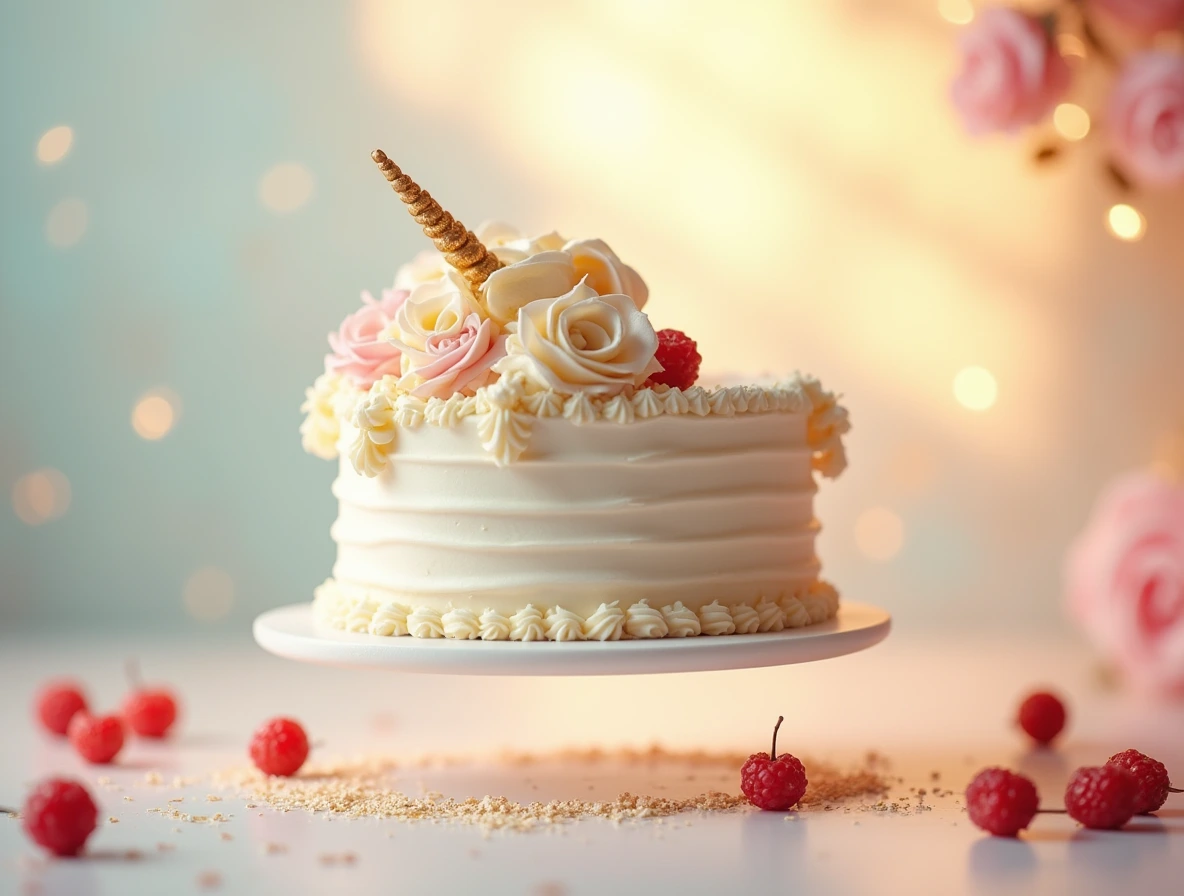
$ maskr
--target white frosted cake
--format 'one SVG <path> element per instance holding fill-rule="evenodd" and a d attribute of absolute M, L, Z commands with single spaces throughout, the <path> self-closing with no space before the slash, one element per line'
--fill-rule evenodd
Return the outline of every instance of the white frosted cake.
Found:
<path fill-rule="evenodd" d="M 376 636 L 535 641 L 605 640 L 769 632 L 829 620 L 839 607 L 836 590 L 821 579 L 815 551 L 814 475 L 836 476 L 846 465 L 840 436 L 848 429 L 846 413 L 815 379 L 797 376 L 775 384 L 704 388 L 694 382 L 700 360 L 694 341 L 675 330 L 656 332 L 643 311 L 648 294 L 642 279 L 599 240 L 568 241 L 555 234 L 525 239 L 502 224 L 467 231 L 378 152 L 374 159 L 437 247 L 398 271 L 393 289 L 366 303 L 331 336 L 325 371 L 308 392 L 302 431 L 306 450 L 340 463 L 333 489 L 340 511 L 331 531 L 338 550 L 332 577 L 316 590 L 315 604 L 321 624 Z"/>

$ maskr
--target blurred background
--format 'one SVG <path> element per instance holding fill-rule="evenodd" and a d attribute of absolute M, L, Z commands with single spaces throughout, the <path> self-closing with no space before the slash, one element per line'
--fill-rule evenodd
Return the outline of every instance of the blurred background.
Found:
<path fill-rule="evenodd" d="M 10 630 L 245 630 L 257 612 L 306 599 L 331 568 L 332 465 L 303 454 L 297 432 L 303 391 L 320 371 L 328 332 L 426 243 L 367 157 L 380 146 L 469 226 L 498 217 L 528 230 L 603 237 L 650 283 L 652 319 L 697 337 L 708 369 L 732 372 L 812 371 L 845 396 L 854 420 L 848 473 L 821 489 L 822 561 L 846 596 L 887 606 L 908 629 L 1060 627 L 1062 558 L 1101 485 L 1117 472 L 1166 460 L 1184 427 L 1184 206 L 1179 190 L 1127 197 L 1102 176 L 1091 144 L 1038 172 L 1027 140 L 965 137 L 946 96 L 957 62 L 955 25 L 973 14 L 960 0 L 517 3 L 125 1 L 4 5 L 0 12 L 0 477 L 0 626 Z M 1080 117 L 1057 118 L 1065 138 L 1082 137 Z"/>

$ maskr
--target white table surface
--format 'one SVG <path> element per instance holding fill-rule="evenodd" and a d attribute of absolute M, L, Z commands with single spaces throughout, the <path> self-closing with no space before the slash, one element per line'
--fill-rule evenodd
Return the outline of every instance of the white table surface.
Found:
<path fill-rule="evenodd" d="M 960 790 L 979 766 L 1004 763 L 1034 776 L 1046 804 L 1058 806 L 1069 771 L 1132 745 L 1159 757 L 1184 779 L 1184 707 L 1146 704 L 1100 686 L 1089 656 L 1069 643 L 910 637 L 900 632 L 866 653 L 805 666 L 748 671 L 586 679 L 482 679 L 343 670 L 304 665 L 269 656 L 252 644 L 246 631 L 230 640 L 22 636 L 0 635 L 0 720 L 0 804 L 21 803 L 30 781 L 51 774 L 73 774 L 92 784 L 104 816 L 120 820 L 99 827 L 83 860 L 47 860 L 24 838 L 18 821 L 0 817 L 0 893 L 88 894 L 223 893 L 473 893 L 498 894 L 935 893 L 1164 894 L 1184 890 L 1184 796 L 1175 796 L 1158 818 L 1141 820 L 1128 832 L 1085 832 L 1063 816 L 1043 816 L 1021 841 L 1003 841 L 980 835 L 953 798 L 933 801 L 933 810 L 909 814 L 806 812 L 788 824 L 781 813 L 698 814 L 618 825 L 595 819 L 541 832 L 483 834 L 478 828 L 372 820 L 345 820 L 246 808 L 242 799 L 205 803 L 210 785 L 172 786 L 174 776 L 200 776 L 241 764 L 253 726 L 271 714 L 293 714 L 305 722 L 321 756 L 442 753 L 488 756 L 503 748 L 539 751 L 561 746 L 644 746 L 658 739 L 670 747 L 765 749 L 770 723 L 783 712 L 782 747 L 799 755 L 850 762 L 875 749 L 906 782 L 892 792 L 931 786 L 930 773 L 940 772 L 942 786 Z M 88 682 L 96 704 L 114 707 L 122 692 L 122 663 L 137 656 L 149 678 L 171 681 L 186 699 L 179 735 L 169 744 L 130 743 L 115 768 L 88 767 L 30 722 L 29 702 L 37 683 L 52 675 L 75 674 Z M 1053 682 L 1071 698 L 1070 735 L 1057 753 L 1032 753 L 1007 723 L 1019 694 L 1040 682 Z M 581 796 L 562 776 L 546 784 L 554 793 L 523 793 L 521 777 L 487 764 L 459 772 L 409 773 L 405 790 L 439 789 L 451 796 Z M 222 826 L 183 824 L 146 812 L 183 795 L 182 811 L 229 814 Z M 354 852 L 353 865 L 325 865 L 321 855 Z M 220 886 L 202 890 L 198 878 L 207 871 L 219 874 Z M 151 788 L 143 778 L 158 769 L 167 785 Z M 284 855 L 263 854 L 268 842 L 287 845 Z"/>

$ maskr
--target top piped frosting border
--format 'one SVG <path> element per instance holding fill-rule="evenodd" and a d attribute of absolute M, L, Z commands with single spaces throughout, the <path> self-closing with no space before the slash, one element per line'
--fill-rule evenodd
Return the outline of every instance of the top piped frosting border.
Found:
<path fill-rule="evenodd" d="M 526 448 L 535 419 L 560 416 L 578 426 L 598 421 L 627 424 L 664 415 L 708 417 L 781 412 L 809 414 L 808 438 L 817 471 L 833 478 L 846 466 L 841 436 L 850 428 L 846 412 L 814 378 L 800 376 L 772 386 L 701 387 L 694 384 L 701 359 L 694 341 L 678 330 L 655 331 L 643 309 L 649 294 L 643 279 L 601 240 L 566 240 L 555 233 L 527 239 L 505 224 L 493 223 L 470 235 L 496 257 L 497 267 L 484 278 L 465 278 L 442 252 L 424 252 L 397 272 L 394 287 L 376 300 L 364 292 L 363 305 L 332 334 L 324 372 L 307 392 L 301 429 L 305 450 L 322 457 L 336 457 L 343 421 L 358 431 L 347 450 L 357 472 L 372 477 L 382 472 L 399 430 L 425 424 L 449 427 L 475 416 L 480 441 L 498 464 L 513 463 Z"/>

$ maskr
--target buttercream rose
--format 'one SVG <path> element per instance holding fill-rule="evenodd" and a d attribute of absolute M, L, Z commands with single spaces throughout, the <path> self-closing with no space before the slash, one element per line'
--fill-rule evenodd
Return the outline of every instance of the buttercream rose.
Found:
<path fill-rule="evenodd" d="M 503 374 L 518 373 L 536 387 L 566 394 L 613 395 L 630 386 L 639 386 L 652 374 L 663 369 L 656 359 L 657 337 L 648 319 L 627 295 L 600 295 L 582 279 L 567 293 L 557 298 L 534 300 L 520 309 L 507 342 L 507 355 L 493 366 L 494 371 Z"/>
<path fill-rule="evenodd" d="M 1141 472 L 1123 477 L 1101 494 L 1087 528 L 1069 552 L 1067 567 L 1067 607 L 1101 651 L 1112 660 L 1133 684 L 1150 691 L 1184 693 L 1184 487 Z"/>
<path fill-rule="evenodd" d="M 1162 51 L 1150 51 L 1131 57 L 1113 87 L 1108 123 L 1111 143 L 1116 160 L 1132 178 L 1144 184 L 1170 185 L 1184 180 L 1184 56 Z"/>
<path fill-rule="evenodd" d="M 406 290 L 383 290 L 381 301 L 376 301 L 369 292 L 362 292 L 363 306 L 360 310 L 346 317 L 337 332 L 329 334 L 328 340 L 333 353 L 325 358 L 326 372 L 339 374 L 348 378 L 360 388 L 366 389 L 385 375 L 400 373 L 400 350 L 385 339 L 384 333 L 408 296 Z"/>
<path fill-rule="evenodd" d="M 1116 21 L 1141 34 L 1153 34 L 1159 31 L 1177 28 L 1184 24 L 1184 0 L 1092 0 L 1092 5 L 1101 10 Z"/>
<path fill-rule="evenodd" d="M 598 239 L 566 241 L 554 232 L 533 239 L 521 237 L 508 225 L 496 223 L 484 224 L 479 232 L 483 240 L 506 266 L 492 274 L 487 280 L 483 291 L 486 305 L 492 318 L 504 324 L 515 319 L 520 308 L 532 301 L 563 296 L 583 279 L 600 295 L 623 294 L 631 297 L 639 310 L 648 300 L 648 288 L 636 271 L 624 263 L 607 244 Z"/>
<path fill-rule="evenodd" d="M 505 340 L 495 322 L 483 316 L 457 274 L 449 274 L 438 281 L 423 284 L 415 289 L 398 310 L 389 333 L 390 342 L 402 355 L 402 375 L 398 383 L 399 388 L 419 398 L 448 397 L 458 392 L 473 391 L 489 380 L 491 366 L 505 354 Z"/>
<path fill-rule="evenodd" d="M 975 134 L 993 131 L 1011 131 L 1036 122 L 1049 112 L 1066 91 L 1070 78 L 1068 66 L 1055 47 L 1049 34 L 1040 20 L 1008 8 L 996 7 L 982 10 L 962 35 L 962 67 L 951 88 L 951 95 L 968 131 Z"/>

